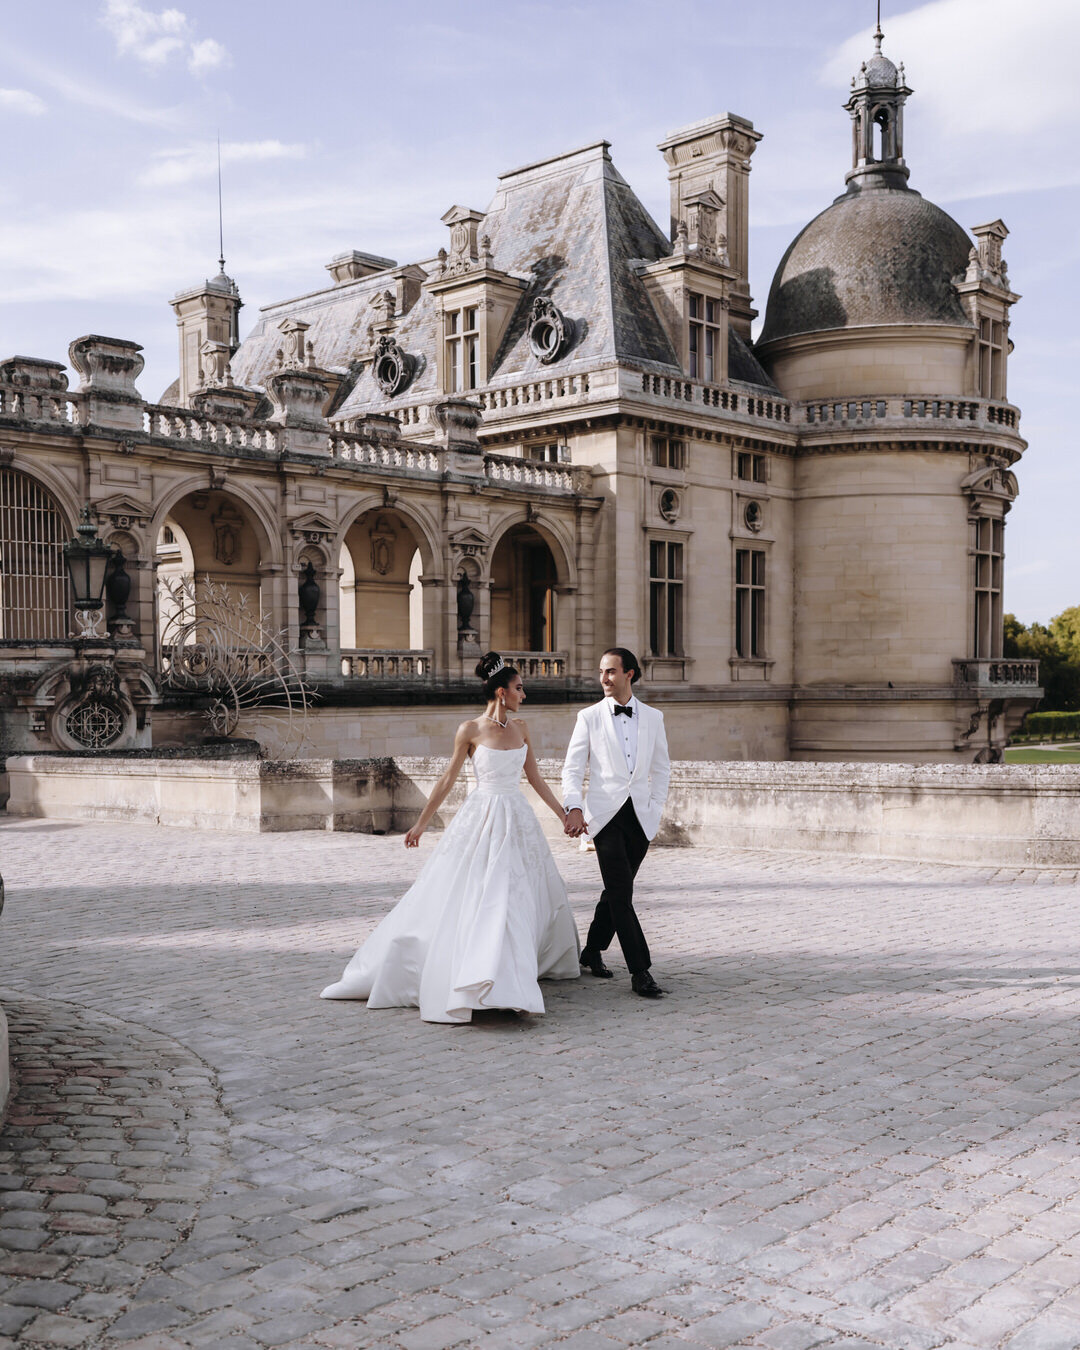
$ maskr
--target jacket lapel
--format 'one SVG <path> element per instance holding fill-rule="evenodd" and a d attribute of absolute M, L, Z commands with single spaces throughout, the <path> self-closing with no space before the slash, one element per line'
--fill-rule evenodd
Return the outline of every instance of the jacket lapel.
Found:
<path fill-rule="evenodd" d="M 653 723 L 646 706 L 638 700 L 637 707 L 639 719 L 637 753 L 632 780 L 647 776 L 647 768 L 651 760 Z"/>

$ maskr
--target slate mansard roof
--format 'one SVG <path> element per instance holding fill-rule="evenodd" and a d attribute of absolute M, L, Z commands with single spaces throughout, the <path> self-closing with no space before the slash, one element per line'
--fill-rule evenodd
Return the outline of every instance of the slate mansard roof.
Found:
<path fill-rule="evenodd" d="M 566 373 L 607 361 L 621 361 L 679 374 L 677 356 L 635 267 L 670 254 L 670 244 L 611 161 L 608 142 L 598 142 L 566 154 L 504 173 L 479 231 L 489 237 L 494 269 L 528 282 L 492 364 L 490 386 Z M 369 363 L 356 375 L 357 365 L 369 352 L 368 328 L 382 318 L 372 302 L 393 286 L 394 267 L 268 307 L 231 360 L 236 383 L 261 389 L 274 369 L 282 337 L 277 326 L 288 317 L 311 324 L 307 334 L 318 366 L 351 374 L 332 414 L 335 420 L 432 399 L 439 395 L 436 361 L 440 333 L 435 297 L 425 290 L 395 325 L 394 339 L 417 362 L 413 379 L 398 398 L 387 398 L 376 385 Z M 567 353 L 552 365 L 545 365 L 531 352 L 525 322 L 535 296 L 545 294 L 574 325 L 573 341 Z M 732 333 L 730 368 L 731 378 L 772 389 L 771 382 L 743 341 Z M 431 257 L 417 264 L 429 278 L 437 274 L 438 262 Z"/>

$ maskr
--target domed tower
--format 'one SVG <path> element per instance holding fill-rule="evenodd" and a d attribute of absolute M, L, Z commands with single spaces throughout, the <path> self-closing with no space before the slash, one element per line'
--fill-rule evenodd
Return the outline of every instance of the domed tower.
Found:
<path fill-rule="evenodd" d="M 1019 412 L 1005 401 L 1009 308 L 1015 301 L 1000 250 L 1007 231 L 1000 221 L 975 228 L 976 245 L 950 216 L 909 187 L 903 147 L 904 72 L 883 55 L 880 25 L 873 54 L 854 79 L 846 107 L 852 118 L 853 154 L 845 192 L 798 235 L 775 272 L 757 352 L 783 393 L 799 403 L 800 440 L 795 476 L 793 758 L 814 759 L 996 760 L 1008 731 L 1038 694 L 1034 671 L 1001 661 L 1004 518 L 1017 490 L 1011 468 L 1026 446 L 1017 431 Z"/>

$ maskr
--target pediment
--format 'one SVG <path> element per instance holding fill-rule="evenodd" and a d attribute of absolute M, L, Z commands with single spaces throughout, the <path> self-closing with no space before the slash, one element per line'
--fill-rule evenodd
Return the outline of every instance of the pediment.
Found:
<path fill-rule="evenodd" d="M 153 515 L 153 507 L 145 502 L 141 502 L 126 494 L 117 494 L 94 504 L 94 508 L 99 516 L 108 518 L 115 524 L 123 528 L 128 524 L 135 522 L 147 522 Z"/>
<path fill-rule="evenodd" d="M 451 535 L 451 542 L 457 547 L 471 545 L 486 548 L 490 542 L 489 538 L 474 527 L 470 526 L 462 529 Z"/>
<path fill-rule="evenodd" d="M 719 211 L 724 207 L 724 201 L 713 188 L 710 187 L 688 196 L 683 199 L 684 206 L 701 205 L 713 210 Z"/>
<path fill-rule="evenodd" d="M 338 525 L 320 512 L 311 512 L 290 521 L 288 527 L 295 536 L 307 538 L 309 542 L 316 542 L 326 537 L 335 537 L 338 532 Z"/>
<path fill-rule="evenodd" d="M 970 496 L 995 497 L 1011 502 L 1015 499 L 1018 493 L 1018 483 L 1014 474 L 1008 469 L 998 466 L 984 466 L 968 474 L 961 482 L 962 490 Z"/>

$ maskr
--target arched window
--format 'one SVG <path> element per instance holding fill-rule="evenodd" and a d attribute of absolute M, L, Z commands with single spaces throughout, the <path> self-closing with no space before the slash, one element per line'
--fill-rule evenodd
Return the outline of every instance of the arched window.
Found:
<path fill-rule="evenodd" d="M 38 482 L 20 471 L 0 468 L 0 641 L 64 639 L 70 634 L 68 584 L 63 552 L 65 533 L 63 518 L 49 495 Z"/>
<path fill-rule="evenodd" d="M 873 152 L 872 157 L 875 162 L 882 163 L 893 158 L 895 153 L 892 146 L 891 121 L 888 109 L 880 108 L 873 113 Z"/>

